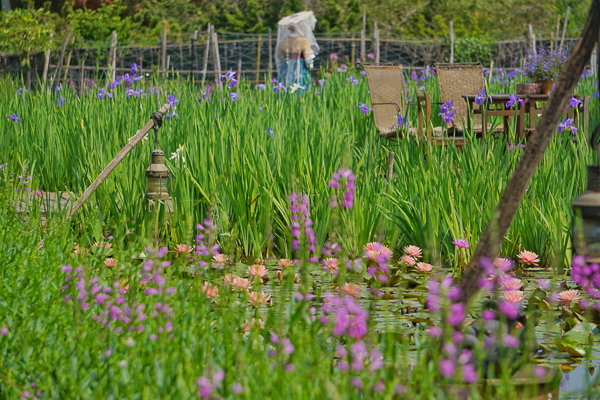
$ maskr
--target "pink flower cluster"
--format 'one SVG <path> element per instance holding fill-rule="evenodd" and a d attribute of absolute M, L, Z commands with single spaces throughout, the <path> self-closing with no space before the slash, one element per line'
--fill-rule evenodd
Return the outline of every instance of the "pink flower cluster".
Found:
<path fill-rule="evenodd" d="M 392 251 L 385 246 L 377 242 L 366 243 L 364 248 L 363 258 L 368 265 L 367 272 L 377 280 L 385 284 L 387 280 L 388 266 L 388 262 L 392 255 Z"/>
<path fill-rule="evenodd" d="M 333 334 L 337 336 L 342 336 L 346 334 L 350 337 L 357 339 L 361 338 L 367 333 L 368 327 L 367 323 L 368 317 L 368 313 L 358 304 L 354 298 L 350 296 L 344 297 L 339 297 L 332 293 L 328 293 L 324 295 L 326 302 L 322 305 L 322 309 L 325 315 L 321 319 L 321 323 L 328 323 L 330 319 L 325 316 L 327 315 L 333 318 Z"/>
<path fill-rule="evenodd" d="M 331 197 L 330 206 L 333 208 L 337 208 L 339 199 L 342 199 L 341 204 L 342 208 L 353 209 L 355 186 L 355 176 L 351 170 L 340 168 L 337 172 L 333 173 L 332 178 L 329 183 L 329 187 L 339 190 L 339 194 L 335 194 Z"/>
<path fill-rule="evenodd" d="M 217 233 L 217 228 L 212 219 L 205 219 L 202 223 L 196 225 L 196 229 L 199 231 L 195 238 L 196 244 L 196 256 L 213 257 L 219 254 L 220 246 L 216 241 Z M 204 267 L 208 266 L 207 261 L 201 260 L 198 266 Z"/>
<path fill-rule="evenodd" d="M 361 371 L 365 369 L 365 367 L 369 369 L 369 371 L 374 372 L 382 368 L 384 364 L 382 352 L 378 349 L 374 348 L 369 352 L 364 342 L 360 340 L 353 343 L 350 347 L 350 352 L 347 351 L 346 348 L 341 345 L 337 347 L 338 356 L 343 360 L 337 365 L 342 371 L 346 371 L 350 368 L 355 371 Z"/>

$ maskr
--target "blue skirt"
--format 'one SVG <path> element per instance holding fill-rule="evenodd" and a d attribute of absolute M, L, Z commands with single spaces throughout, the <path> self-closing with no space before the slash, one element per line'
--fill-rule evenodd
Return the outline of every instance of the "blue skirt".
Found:
<path fill-rule="evenodd" d="M 278 77 L 278 82 L 281 82 L 288 87 L 288 91 L 292 85 L 297 84 L 303 88 L 298 88 L 298 92 L 301 96 L 305 92 L 309 92 L 312 83 L 309 70 L 307 69 L 303 58 L 299 58 L 297 59 L 290 59 L 283 62 L 279 70 Z"/>

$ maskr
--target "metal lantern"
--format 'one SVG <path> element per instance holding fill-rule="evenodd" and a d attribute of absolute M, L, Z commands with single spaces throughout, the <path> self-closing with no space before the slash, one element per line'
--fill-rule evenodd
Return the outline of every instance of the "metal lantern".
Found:
<path fill-rule="evenodd" d="M 169 198 L 169 195 L 167 189 L 169 171 L 164 163 L 164 152 L 159 149 L 154 149 L 151 154 L 152 162 L 150 166 L 146 170 L 147 191 L 146 196 L 146 200 L 165 200 Z"/>
<path fill-rule="evenodd" d="M 596 262 L 600 262 L 600 164 L 588 166 L 587 190 L 576 198 L 573 202 L 573 209 L 576 219 L 580 216 L 582 220 L 574 224 L 573 236 L 573 243 L 578 254 L 586 255 Z"/>

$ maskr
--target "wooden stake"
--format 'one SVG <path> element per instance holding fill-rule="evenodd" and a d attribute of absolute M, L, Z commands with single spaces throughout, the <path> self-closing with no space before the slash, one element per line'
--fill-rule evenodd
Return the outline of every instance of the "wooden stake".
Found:
<path fill-rule="evenodd" d="M 238 59 L 238 68 L 237 72 L 238 80 L 241 80 L 242 66 L 242 58 Z"/>
<path fill-rule="evenodd" d="M 598 60 L 598 45 L 596 45 L 592 54 L 590 62 L 591 66 L 592 76 L 597 76 Z"/>
<path fill-rule="evenodd" d="M 117 35 L 117 31 L 113 30 L 111 39 L 110 52 L 111 63 L 110 66 L 110 82 L 115 82 L 116 76 L 116 55 Z"/>
<path fill-rule="evenodd" d="M 206 82 L 205 81 L 210 50 L 210 44 L 211 28 L 211 24 L 209 23 L 207 28 L 206 45 L 204 56 L 203 68 L 202 77 L 202 83 Z"/>
<path fill-rule="evenodd" d="M 167 77 L 166 76 L 167 68 L 166 64 L 167 52 L 167 28 L 165 25 L 163 28 L 162 34 L 162 38 L 161 63 L 161 67 L 163 78 Z"/>
<path fill-rule="evenodd" d="M 45 90 L 46 86 L 48 70 L 50 63 L 50 49 L 45 50 L 45 59 L 43 71 L 43 86 Z M 50 46 L 52 43 L 53 33 L 50 33 Z"/>
<path fill-rule="evenodd" d="M 356 44 L 355 40 L 354 33 L 352 34 L 351 49 L 351 60 L 352 64 L 355 64 L 356 60 Z"/>
<path fill-rule="evenodd" d="M 220 59 L 218 43 L 218 38 L 217 33 L 215 29 L 212 29 L 213 56 L 215 61 L 215 78 L 216 82 L 218 82 L 219 87 L 222 88 L 222 83 L 220 79 L 222 73 Z"/>
<path fill-rule="evenodd" d="M 556 36 L 556 41 L 558 42 L 560 35 L 560 22 L 561 18 L 560 13 L 557 18 Z"/>
<path fill-rule="evenodd" d="M 71 49 L 68 54 L 67 59 L 63 81 L 66 82 L 68 78 L 68 71 L 69 71 L 72 54 L 72 49 Z"/>
<path fill-rule="evenodd" d="M 272 50 L 272 41 L 271 28 L 269 28 L 268 34 L 269 56 L 268 75 L 271 76 L 273 67 L 272 58 L 273 51 Z"/>
<path fill-rule="evenodd" d="M 451 21 L 449 22 L 450 42 L 450 63 L 454 63 L 454 38 L 453 21 Z"/>
<path fill-rule="evenodd" d="M 529 46 L 530 51 L 534 52 L 532 53 L 536 55 L 535 37 L 534 33 L 533 35 L 532 25 L 530 23 L 528 26 Z"/>
<path fill-rule="evenodd" d="M 58 64 L 54 74 L 53 79 L 51 83 L 51 89 L 57 85 L 57 79 L 60 79 L 60 72 L 62 68 L 64 58 L 64 54 L 66 50 L 66 47 L 72 33 L 72 29 L 68 30 L 68 25 L 65 31 L 65 36 L 61 49 L 61 53 L 60 55 Z"/>
<path fill-rule="evenodd" d="M 490 63 L 490 68 L 488 82 L 490 85 L 492 81 L 493 72 L 494 62 L 493 59 Z"/>
<path fill-rule="evenodd" d="M 518 209 L 532 177 L 535 172 L 556 129 L 571 96 L 582 74 L 600 34 L 600 0 L 593 0 L 585 27 L 569 59 L 563 68 L 551 97 L 547 104 L 536 128 L 528 140 L 524 152 L 509 181 L 491 220 L 480 238 L 476 249 L 468 265 L 465 269 L 460 283 L 461 295 L 458 301 L 468 302 L 479 289 L 479 280 L 485 270 L 479 266 L 482 258 L 493 259 L 497 256 L 501 248 L 502 243 Z"/>
<path fill-rule="evenodd" d="M 377 22 L 374 22 L 374 31 L 375 51 L 375 64 L 379 66 L 380 60 L 380 44 L 379 31 L 377 26 Z"/>
<path fill-rule="evenodd" d="M 85 66 L 85 62 L 86 61 L 82 60 L 80 66 L 80 92 L 84 91 L 83 90 L 84 84 L 84 76 Z"/>
<path fill-rule="evenodd" d="M 360 54 L 361 62 L 364 63 L 366 59 L 366 8 L 363 8 L 363 26 L 361 32 L 361 41 Z"/>
<path fill-rule="evenodd" d="M 164 77 L 168 77 L 168 74 L 170 66 L 170 55 L 167 55 L 166 66 Z"/>
<path fill-rule="evenodd" d="M 569 14 L 570 10 L 570 6 L 568 6 L 567 9 L 563 27 L 562 35 L 559 50 L 562 50 L 564 43 L 565 36 L 568 23 Z"/>
<path fill-rule="evenodd" d="M 257 59 L 256 66 L 256 73 L 255 84 L 259 84 L 259 76 L 261 57 L 262 37 L 263 36 L 259 35 L 257 46 L 257 54 L 256 61 Z"/>

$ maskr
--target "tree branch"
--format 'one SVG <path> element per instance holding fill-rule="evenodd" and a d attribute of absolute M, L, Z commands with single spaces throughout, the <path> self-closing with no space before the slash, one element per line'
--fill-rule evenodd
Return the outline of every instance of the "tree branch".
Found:
<path fill-rule="evenodd" d="M 430 4 L 430 1 L 428 1 L 411 10 L 397 23 L 388 29 L 386 31 L 384 35 L 384 36 L 388 36 L 391 32 L 392 31 L 398 27 L 406 23 L 410 17 L 421 9 L 425 7 Z"/>

